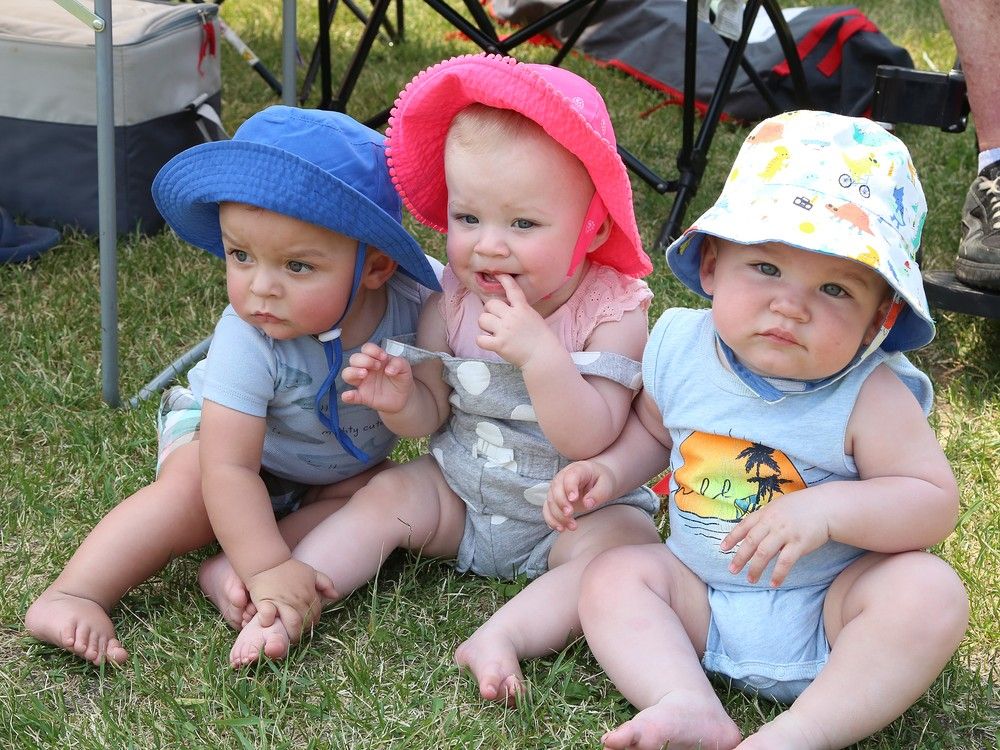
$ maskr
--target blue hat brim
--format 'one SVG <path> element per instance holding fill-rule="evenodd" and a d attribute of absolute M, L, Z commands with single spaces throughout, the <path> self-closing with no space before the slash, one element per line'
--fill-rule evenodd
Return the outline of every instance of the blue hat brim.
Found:
<path fill-rule="evenodd" d="M 229 201 L 252 205 L 329 229 L 377 248 L 398 262 L 401 271 L 433 291 L 441 290 L 437 277 L 420 246 L 400 223 L 400 216 L 391 216 L 378 205 L 343 181 L 312 163 L 280 148 L 250 141 L 228 140 L 197 145 L 175 156 L 157 174 L 152 187 L 153 198 L 160 213 L 181 239 L 222 258 L 224 251 L 219 223 L 219 202 Z"/>
<path fill-rule="evenodd" d="M 61 234 L 57 229 L 46 227 L 30 225 L 18 225 L 11 214 L 4 208 L 0 206 L 0 264 L 24 262 L 38 258 L 45 252 L 58 244 L 61 239 Z"/>

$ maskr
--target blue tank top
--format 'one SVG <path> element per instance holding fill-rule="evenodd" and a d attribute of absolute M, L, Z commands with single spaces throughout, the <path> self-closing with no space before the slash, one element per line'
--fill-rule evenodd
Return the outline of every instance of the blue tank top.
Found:
<path fill-rule="evenodd" d="M 747 587 L 746 570 L 735 576 L 727 570 L 733 552 L 722 552 L 718 545 L 741 518 L 777 496 L 829 481 L 857 480 L 858 474 L 852 457 L 844 453 L 847 425 L 864 380 L 883 362 L 907 385 L 927 414 L 932 400 L 931 382 L 902 355 L 878 351 L 837 382 L 816 391 L 792 395 L 771 404 L 758 396 L 720 362 L 710 310 L 675 309 L 667 310 L 653 328 L 643 356 L 643 383 L 658 405 L 672 440 L 669 510 L 670 534 L 667 543 L 672 552 L 703 580 L 716 589 L 737 590 Z M 827 584 L 864 550 L 832 541 L 796 562 L 783 587 Z M 769 580 L 773 561 L 760 580 Z"/>

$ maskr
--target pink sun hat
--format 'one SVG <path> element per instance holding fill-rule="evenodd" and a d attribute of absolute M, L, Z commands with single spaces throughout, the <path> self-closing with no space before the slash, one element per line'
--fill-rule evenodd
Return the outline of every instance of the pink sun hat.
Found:
<path fill-rule="evenodd" d="M 614 223 L 607 241 L 588 256 L 592 262 L 608 265 L 631 277 L 643 277 L 652 271 L 652 263 L 642 247 L 634 213 L 631 184 L 625 166 L 616 149 L 616 140 L 604 99 L 592 84 L 572 72 L 550 65 L 517 62 L 514 58 L 494 54 L 462 55 L 437 64 L 417 74 L 396 99 L 386 133 L 386 152 L 391 178 L 406 207 L 418 221 L 442 233 L 447 229 L 447 192 L 444 167 L 444 144 L 450 124 L 458 112 L 474 103 L 518 112 L 541 126 L 545 132 L 582 162 Z"/>

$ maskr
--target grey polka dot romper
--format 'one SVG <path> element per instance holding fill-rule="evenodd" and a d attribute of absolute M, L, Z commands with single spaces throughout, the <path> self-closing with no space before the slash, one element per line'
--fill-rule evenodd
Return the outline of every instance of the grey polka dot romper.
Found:
<path fill-rule="evenodd" d="M 536 577 L 548 570 L 548 556 L 558 532 L 549 529 L 541 514 L 551 478 L 571 461 L 559 454 L 541 432 L 519 368 L 508 363 L 464 358 L 423 350 L 398 340 L 388 340 L 385 348 L 391 355 L 404 357 L 413 364 L 435 357 L 444 362 L 443 378 L 452 387 L 450 419 L 430 438 L 430 450 L 451 489 L 465 502 L 467 509 L 464 535 L 458 553 L 456 569 L 498 578 Z M 641 363 L 615 353 L 576 352 L 571 355 L 581 375 L 604 377 L 637 391 L 641 384 Z M 639 507 L 652 515 L 659 507 L 658 499 L 648 488 L 642 487 L 613 502 Z"/>

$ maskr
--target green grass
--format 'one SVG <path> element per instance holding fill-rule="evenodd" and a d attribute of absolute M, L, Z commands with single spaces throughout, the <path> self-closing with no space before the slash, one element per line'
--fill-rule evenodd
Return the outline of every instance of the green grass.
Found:
<path fill-rule="evenodd" d="M 452 649 L 517 588 L 454 573 L 443 563 L 396 556 L 374 584 L 328 612 L 308 642 L 284 662 L 234 674 L 226 663 L 232 635 L 196 589 L 197 554 L 180 560 L 126 597 L 113 618 L 133 657 L 124 668 L 99 670 L 24 635 L 22 615 L 92 527 L 114 504 L 152 479 L 155 453 L 154 403 L 119 411 L 101 403 L 98 256 L 96 240 L 71 233 L 60 247 L 31 265 L 0 267 L 0 558 L 6 594 L 0 602 L 0 744 L 13 748 L 286 748 L 576 748 L 597 747 L 601 731 L 633 714 L 581 644 L 525 666 L 532 696 L 514 711 L 481 702 L 470 679 L 451 664 Z M 933 376 L 937 394 L 933 421 L 962 488 L 960 527 L 937 550 L 962 574 L 972 601 L 971 624 L 958 653 L 928 692 L 907 714 L 859 748 L 997 748 L 1000 536 L 1000 325 L 994 321 L 938 312 L 939 337 L 913 359 Z M 170 360 L 209 332 L 226 299 L 221 264 L 167 235 L 123 238 L 119 245 L 121 388 L 126 399 Z M 897 132 L 911 147 L 931 206 L 924 241 L 925 267 L 948 268 L 953 259 L 961 201 L 975 171 L 974 137 L 903 126 Z M 679 108 L 660 107 L 660 95 L 620 73 L 574 55 L 566 63 L 605 92 L 620 142 L 670 176 L 679 142 Z M 407 2 L 406 42 L 391 48 L 378 42 L 349 108 L 362 119 L 381 109 L 419 68 L 474 47 L 447 36 L 444 24 L 418 2 Z M 950 69 L 955 52 L 935 1 L 873 0 L 858 4 L 892 40 L 907 46 L 920 68 Z M 275 72 L 280 71 L 280 2 L 229 0 L 222 14 Z M 277 101 L 263 82 L 224 44 L 224 119 L 231 129 L 256 110 Z M 702 185 L 686 217 L 691 220 L 714 199 L 747 127 L 725 123 L 719 131 Z M 651 247 L 672 201 L 634 180 L 637 214 L 646 245 Z M 773 706 L 718 688 L 726 706 L 746 732 L 776 713 Z M 671 276 L 656 256 L 654 317 L 666 306 L 697 303 Z M 335 73 L 342 69 L 361 27 L 341 7 L 334 29 Z M 307 53 L 315 33 L 314 6 L 303 0 L 299 10 L 300 37 Z M 428 251 L 441 255 L 443 239 L 410 223 Z M 530 49 L 521 56 L 545 60 L 545 50 Z M 408 443 L 398 456 L 411 456 L 418 446 Z"/>

